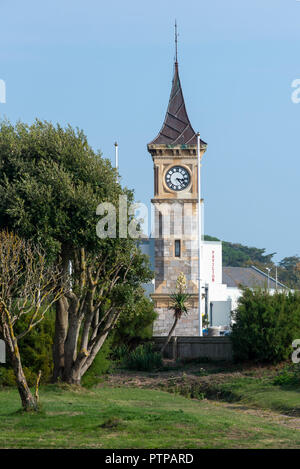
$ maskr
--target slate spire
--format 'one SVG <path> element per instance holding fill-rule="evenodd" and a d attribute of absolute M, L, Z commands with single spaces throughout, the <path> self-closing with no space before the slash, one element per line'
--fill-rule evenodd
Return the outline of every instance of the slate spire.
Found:
<path fill-rule="evenodd" d="M 174 73 L 171 92 L 165 119 L 162 127 L 158 135 L 150 144 L 183 145 L 197 145 L 197 135 L 192 126 L 189 120 L 186 109 L 182 90 L 179 75 L 177 57 L 176 53 L 174 68 Z M 205 145 L 205 142 L 201 141 L 201 144 Z"/>

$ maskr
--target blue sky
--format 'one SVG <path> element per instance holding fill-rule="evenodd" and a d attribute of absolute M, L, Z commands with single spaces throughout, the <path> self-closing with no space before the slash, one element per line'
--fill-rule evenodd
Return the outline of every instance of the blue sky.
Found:
<path fill-rule="evenodd" d="M 300 0 L 253 0 L 247 3 L 236 0 L 166 0 L 162 1 L 122 0 L 101 1 L 53 0 L 49 2 L 0 0 L 0 79 L 5 80 L 7 89 L 6 104 L 0 104 L 0 116 L 5 116 L 14 122 L 19 119 L 30 123 L 36 117 L 82 128 L 94 149 L 101 149 L 105 157 L 114 158 L 114 140 L 118 140 L 120 147 L 120 171 L 123 183 L 135 190 L 137 200 L 148 203 L 153 194 L 152 162 L 145 145 L 155 137 L 163 121 L 169 96 L 173 70 L 174 46 L 173 38 L 175 17 L 179 27 L 179 70 L 188 113 L 193 126 L 209 144 L 203 164 L 202 184 L 205 201 L 205 232 L 225 240 L 266 248 L 268 252 L 277 252 L 276 259 L 300 253 L 299 238 L 300 160 L 299 156 L 300 105 L 291 101 L 291 82 L 300 77 Z"/>

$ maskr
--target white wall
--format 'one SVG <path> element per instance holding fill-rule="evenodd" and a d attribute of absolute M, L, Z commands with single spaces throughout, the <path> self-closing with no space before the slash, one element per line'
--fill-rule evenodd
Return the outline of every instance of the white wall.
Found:
<path fill-rule="evenodd" d="M 222 284 L 222 243 L 214 241 L 203 241 L 203 263 L 204 279 L 205 283 L 210 284 Z"/>

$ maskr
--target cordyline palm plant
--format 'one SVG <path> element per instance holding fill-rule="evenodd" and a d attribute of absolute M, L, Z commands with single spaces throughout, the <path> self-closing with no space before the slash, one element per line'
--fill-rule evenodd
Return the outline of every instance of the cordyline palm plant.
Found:
<path fill-rule="evenodd" d="M 177 279 L 176 287 L 176 291 L 170 295 L 171 303 L 170 309 L 174 311 L 174 321 L 166 340 L 162 347 L 161 352 L 163 354 L 169 342 L 177 324 L 183 315 L 188 313 L 188 309 L 187 304 L 191 296 L 186 292 L 186 279 L 185 275 L 181 272 Z"/>

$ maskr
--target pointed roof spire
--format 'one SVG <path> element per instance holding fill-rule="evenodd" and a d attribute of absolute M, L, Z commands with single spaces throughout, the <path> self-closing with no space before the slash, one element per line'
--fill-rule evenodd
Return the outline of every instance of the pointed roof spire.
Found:
<path fill-rule="evenodd" d="M 174 74 L 172 83 L 172 87 L 165 119 L 162 127 L 158 135 L 149 145 L 154 144 L 179 145 L 197 145 L 197 134 L 193 129 L 188 117 L 185 105 L 183 94 L 179 77 L 177 55 L 178 34 L 177 31 L 177 23 L 175 20 L 175 53 Z M 201 139 L 201 144 L 206 145 L 202 140 Z"/>

